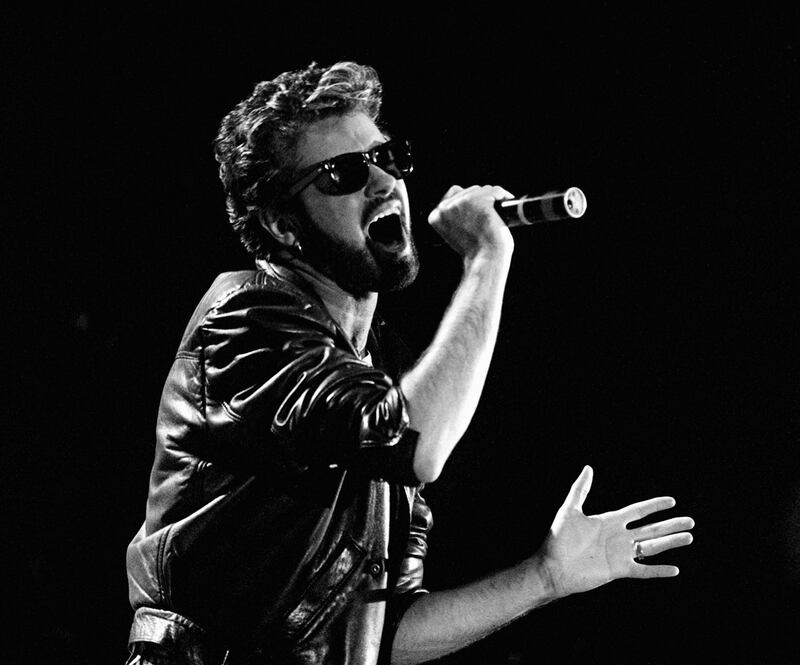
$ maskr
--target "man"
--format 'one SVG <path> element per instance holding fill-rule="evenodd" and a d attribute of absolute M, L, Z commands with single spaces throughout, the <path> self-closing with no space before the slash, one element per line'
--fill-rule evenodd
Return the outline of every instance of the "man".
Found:
<path fill-rule="evenodd" d="M 408 143 L 388 136 L 377 124 L 382 92 L 374 70 L 349 62 L 328 68 L 313 65 L 261 84 L 223 120 L 215 147 L 231 222 L 256 260 L 257 270 L 221 274 L 201 301 L 184 334 L 162 396 L 145 523 L 128 548 L 129 597 L 136 612 L 130 637 L 132 663 L 421 663 L 460 649 L 542 604 L 623 577 L 666 577 L 679 572 L 670 565 L 645 565 L 634 560 L 690 543 L 691 518 L 677 518 L 629 530 L 626 524 L 675 505 L 671 497 L 656 498 L 610 513 L 587 518 L 580 509 L 591 485 L 591 468 L 581 471 L 539 551 L 517 565 L 460 589 L 428 593 L 421 585 L 430 515 L 419 489 L 437 478 L 478 404 L 494 346 L 513 247 L 512 235 L 494 210 L 494 202 L 510 194 L 500 187 L 451 187 L 428 221 L 463 260 L 463 275 L 429 348 L 412 365 L 403 359 L 399 343 L 375 317 L 378 294 L 409 285 L 418 270 L 404 179 L 413 169 Z"/>

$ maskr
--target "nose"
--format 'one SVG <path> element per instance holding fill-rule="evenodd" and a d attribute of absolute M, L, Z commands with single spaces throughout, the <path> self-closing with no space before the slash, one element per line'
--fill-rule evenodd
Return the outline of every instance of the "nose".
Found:
<path fill-rule="evenodd" d="M 376 165 L 370 163 L 369 168 L 369 178 L 365 190 L 365 194 L 369 197 L 380 196 L 384 196 L 392 192 L 396 186 L 397 182 L 396 178 Z"/>

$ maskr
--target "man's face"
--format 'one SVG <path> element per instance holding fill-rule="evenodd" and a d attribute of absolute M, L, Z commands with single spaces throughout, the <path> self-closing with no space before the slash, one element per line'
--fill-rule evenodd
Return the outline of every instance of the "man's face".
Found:
<path fill-rule="evenodd" d="M 370 292 L 394 291 L 409 285 L 417 275 L 419 264 L 411 233 L 408 194 L 404 183 L 371 163 L 369 167 L 369 179 L 363 188 L 351 194 L 327 195 L 312 184 L 297 194 L 307 214 L 300 231 L 304 259 L 317 270 L 329 277 L 346 291 L 358 297 Z M 385 142 L 386 138 L 371 119 L 362 112 L 325 119 L 310 125 L 301 137 L 297 147 L 297 173 L 313 165 L 344 153 L 367 151 Z"/>

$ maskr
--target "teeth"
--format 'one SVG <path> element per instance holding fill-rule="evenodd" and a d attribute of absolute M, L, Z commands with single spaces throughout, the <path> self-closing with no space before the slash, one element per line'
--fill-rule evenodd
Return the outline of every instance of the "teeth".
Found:
<path fill-rule="evenodd" d="M 394 205 L 380 212 L 376 215 L 370 220 L 370 224 L 384 217 L 395 214 L 400 215 L 400 209 L 399 205 Z"/>

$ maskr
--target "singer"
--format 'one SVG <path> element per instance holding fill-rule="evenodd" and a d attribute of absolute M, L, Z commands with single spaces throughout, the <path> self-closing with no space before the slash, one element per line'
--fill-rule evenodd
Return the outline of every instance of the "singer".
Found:
<path fill-rule="evenodd" d="M 408 286 L 418 273 L 418 259 L 411 233 L 407 185 L 414 168 L 409 143 L 380 127 L 381 85 L 374 69 L 348 61 L 327 67 L 312 65 L 262 82 L 222 120 L 215 146 L 229 219 L 255 264 L 252 270 L 220 274 L 200 302 L 185 331 L 162 392 L 145 520 L 127 549 L 129 597 L 133 610 L 129 663 L 325 663 L 337 665 L 426 662 L 465 647 L 545 603 L 623 578 L 671 577 L 679 573 L 673 565 L 647 563 L 647 557 L 691 543 L 692 518 L 679 517 L 628 530 L 629 523 L 674 506 L 672 497 L 654 498 L 600 515 L 586 517 L 581 509 L 592 482 L 592 468 L 583 468 L 556 513 L 548 536 L 528 558 L 462 588 L 429 590 L 422 581 L 431 511 L 423 498 L 423 486 L 436 480 L 467 427 L 479 401 L 495 343 L 514 242 L 494 203 L 512 195 L 500 186 L 450 187 L 427 220 L 462 260 L 463 274 L 429 348 L 415 360 L 375 313 L 380 294 Z"/>

